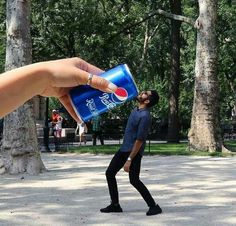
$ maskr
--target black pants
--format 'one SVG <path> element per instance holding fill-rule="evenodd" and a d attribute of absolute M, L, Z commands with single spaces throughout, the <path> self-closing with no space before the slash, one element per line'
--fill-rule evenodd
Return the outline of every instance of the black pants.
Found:
<path fill-rule="evenodd" d="M 97 137 L 101 140 L 100 141 L 101 145 L 104 145 L 104 139 L 103 141 L 102 131 L 93 131 L 93 145 L 96 145 Z"/>
<path fill-rule="evenodd" d="M 106 171 L 106 175 L 111 201 L 114 205 L 119 203 L 119 198 L 117 184 L 116 179 L 115 177 L 117 173 L 124 165 L 130 153 L 128 152 L 124 152 L 118 151 L 114 156 L 111 161 Z M 155 206 L 155 202 L 150 193 L 144 184 L 139 180 L 141 162 L 142 156 L 138 153 L 133 160 L 132 160 L 130 168 L 129 177 L 130 183 L 136 188 L 143 198 L 149 207 L 150 206 Z"/>

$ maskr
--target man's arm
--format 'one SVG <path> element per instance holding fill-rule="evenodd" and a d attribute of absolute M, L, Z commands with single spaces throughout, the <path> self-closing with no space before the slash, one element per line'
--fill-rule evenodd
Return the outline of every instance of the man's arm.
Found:
<path fill-rule="evenodd" d="M 127 172 L 131 171 L 130 170 L 131 161 L 132 161 L 139 151 L 143 143 L 143 141 L 141 140 L 136 140 L 134 144 L 131 152 L 130 153 L 129 157 L 126 162 L 124 166 L 124 170 Z"/>
<path fill-rule="evenodd" d="M 146 115 L 139 120 L 139 123 L 137 131 L 137 138 L 133 146 L 130 154 L 129 157 L 126 162 L 124 166 L 124 170 L 127 172 L 131 171 L 130 170 L 131 161 L 133 160 L 133 159 L 137 154 L 140 150 L 141 147 L 146 140 L 149 131 L 151 119 L 149 115 L 146 114 Z"/>

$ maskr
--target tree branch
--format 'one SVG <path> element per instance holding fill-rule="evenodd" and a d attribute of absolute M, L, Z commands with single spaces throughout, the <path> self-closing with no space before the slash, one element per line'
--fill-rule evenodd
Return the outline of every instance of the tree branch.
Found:
<path fill-rule="evenodd" d="M 194 20 L 191 18 L 183 16 L 170 13 L 160 9 L 157 10 L 149 14 L 141 20 L 136 22 L 132 24 L 127 26 L 113 35 L 109 37 L 110 38 L 106 41 L 110 41 L 117 36 L 121 34 L 126 32 L 132 28 L 137 26 L 149 19 L 157 15 L 162 15 L 166 17 L 167 18 L 171 19 L 176 20 L 187 23 L 193 26 L 194 28 L 195 24 L 195 20 Z"/>
<path fill-rule="evenodd" d="M 67 56 L 67 53 L 59 46 L 61 45 L 58 45 L 56 41 L 55 42 L 54 38 L 52 38 L 50 34 L 51 34 L 51 33 L 48 28 L 47 26 L 46 28 L 46 32 L 47 32 L 51 42 L 63 56 Z"/>

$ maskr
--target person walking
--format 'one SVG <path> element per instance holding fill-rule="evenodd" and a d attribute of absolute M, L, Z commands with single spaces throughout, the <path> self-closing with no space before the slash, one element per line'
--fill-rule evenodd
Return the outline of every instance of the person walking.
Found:
<path fill-rule="evenodd" d="M 80 145 L 81 145 L 83 141 L 86 146 L 87 139 L 86 141 L 86 135 L 85 135 L 87 132 L 88 131 L 87 128 L 86 124 L 84 122 L 78 123 L 80 122 L 77 122 L 77 126 L 75 132 L 76 136 L 79 130 L 79 137 Z"/>
<path fill-rule="evenodd" d="M 92 118 L 92 123 L 93 139 L 93 144 L 95 147 L 97 140 L 97 136 L 100 140 L 101 145 L 104 145 L 104 141 L 102 133 L 102 117 L 99 115 L 98 115 Z"/>
<path fill-rule="evenodd" d="M 145 201 L 149 208 L 149 209 L 146 213 L 147 216 L 154 215 L 162 213 L 162 210 L 158 204 L 154 200 L 152 196 L 147 188 L 142 182 L 139 177 L 140 174 L 141 162 L 145 147 L 147 137 L 151 124 L 151 117 L 149 109 L 153 106 L 158 103 L 159 97 L 158 93 L 154 90 L 150 90 L 148 91 L 144 91 L 139 94 L 137 98 L 138 103 L 138 107 L 133 110 L 129 116 L 125 131 L 123 143 L 112 159 L 106 171 L 106 177 L 108 185 L 111 200 L 111 204 L 104 208 L 100 209 L 101 213 L 119 212 L 123 212 L 123 211 L 119 203 L 119 198 L 116 178 L 115 177 L 119 170 L 123 167 L 125 171 L 129 173 L 129 178 L 130 182 L 137 190 L 141 195 Z"/>

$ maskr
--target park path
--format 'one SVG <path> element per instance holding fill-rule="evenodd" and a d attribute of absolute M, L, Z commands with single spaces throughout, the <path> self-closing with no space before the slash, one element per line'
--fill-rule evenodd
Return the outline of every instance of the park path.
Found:
<path fill-rule="evenodd" d="M 174 156 L 163 157 L 159 156 L 145 156 L 143 160 L 141 177 L 157 201 L 163 209 L 163 214 L 149 217 L 145 215 L 147 208 L 143 200 L 129 183 L 127 174 L 121 170 L 117 176 L 120 194 L 120 202 L 124 211 L 123 213 L 103 214 L 98 211 L 109 203 L 108 192 L 104 172 L 112 156 L 107 155 L 43 153 L 42 158 L 49 171 L 37 176 L 23 175 L 0 175 L 0 226 L 51 226 L 102 225 L 111 226 L 115 225 L 160 226 L 195 226 L 210 225 L 219 226 L 236 225 L 236 157 L 225 158 Z"/>

